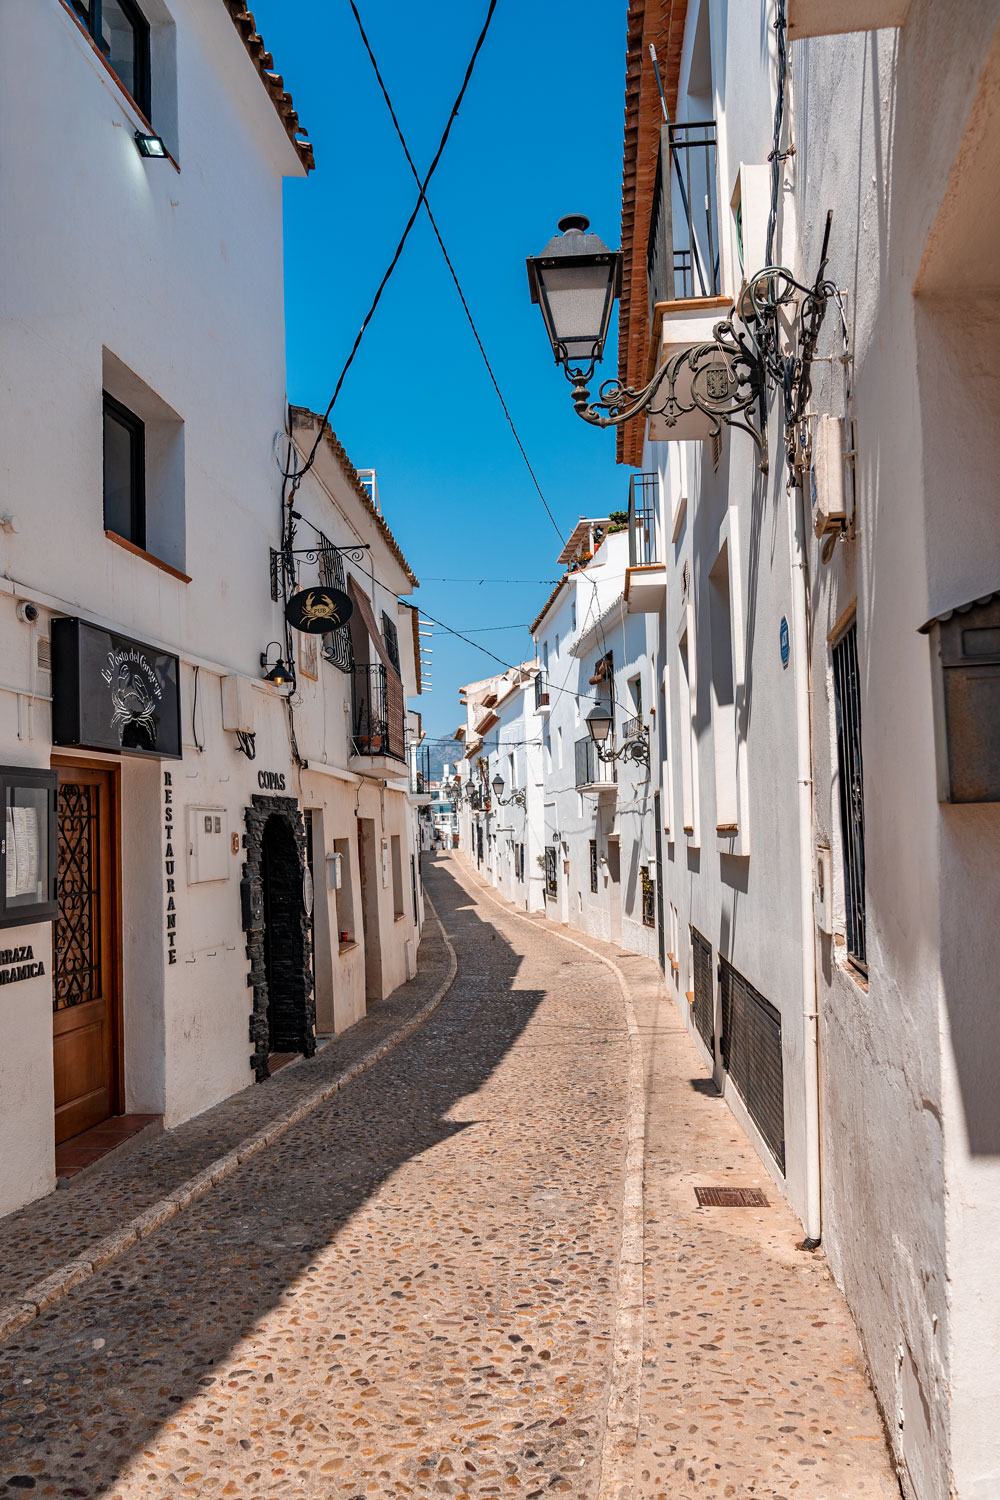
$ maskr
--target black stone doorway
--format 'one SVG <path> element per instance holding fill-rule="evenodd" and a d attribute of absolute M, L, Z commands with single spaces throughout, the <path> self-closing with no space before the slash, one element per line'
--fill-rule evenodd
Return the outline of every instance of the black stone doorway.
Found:
<path fill-rule="evenodd" d="M 312 975 L 310 923 L 303 904 L 303 877 L 306 861 L 306 835 L 301 813 L 295 798 L 253 796 L 253 806 L 246 808 L 244 921 L 254 1000 L 249 1033 L 254 1047 L 251 1063 L 258 1082 L 270 1076 L 269 1057 L 274 1053 L 285 1054 L 295 1052 L 311 1057 L 315 1051 L 315 1004 Z"/>

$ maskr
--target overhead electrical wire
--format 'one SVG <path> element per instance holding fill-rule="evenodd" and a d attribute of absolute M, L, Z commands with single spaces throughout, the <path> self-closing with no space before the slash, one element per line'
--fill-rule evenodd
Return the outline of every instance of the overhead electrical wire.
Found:
<path fill-rule="evenodd" d="M 426 189 L 437 168 L 473 73 L 478 56 L 486 37 L 498 0 L 490 0 L 486 17 L 476 42 L 458 94 L 452 107 L 435 155 L 422 182 L 417 178 L 419 190 L 417 199 L 388 267 L 381 280 L 339 376 L 332 396 L 325 411 L 312 447 L 303 466 L 292 479 L 296 488 L 305 474 L 311 468 L 326 426 L 346 377 L 386 287 L 395 269 L 425 198 Z"/>
<path fill-rule="evenodd" d="M 348 0 L 360 34 L 408 164 L 420 191 L 416 212 L 422 203 L 453 281 L 474 338 L 511 431 L 536 491 L 549 519 L 561 541 L 565 544 L 565 538 L 545 498 L 500 387 L 470 309 L 456 270 L 447 250 L 426 194 L 427 179 L 422 183 L 370 42 L 362 22 L 355 0 Z"/>

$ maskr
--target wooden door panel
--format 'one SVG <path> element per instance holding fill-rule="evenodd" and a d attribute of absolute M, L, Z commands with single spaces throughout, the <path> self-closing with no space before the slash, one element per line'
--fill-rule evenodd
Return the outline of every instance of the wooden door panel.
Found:
<path fill-rule="evenodd" d="M 58 821 L 59 871 L 59 912 L 54 929 L 53 1045 L 57 1144 L 104 1120 L 117 1109 L 119 1092 L 116 1071 L 118 972 L 115 919 L 117 878 L 112 774 L 94 767 L 61 767 Z"/>

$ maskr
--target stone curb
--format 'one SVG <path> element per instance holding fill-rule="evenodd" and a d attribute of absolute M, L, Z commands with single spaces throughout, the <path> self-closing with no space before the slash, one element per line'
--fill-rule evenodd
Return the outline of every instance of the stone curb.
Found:
<path fill-rule="evenodd" d="M 366 1071 L 416 1031 L 441 1002 L 457 977 L 457 954 L 435 908 L 425 890 L 424 899 L 443 938 L 448 957 L 448 975 L 428 1002 L 395 1032 L 337 1076 L 231 1149 L 143 1212 L 96 1243 L 89 1251 L 25 1290 L 14 1302 L 0 1307 L 0 1343 L 17 1333 L 95 1274 L 139 1242 L 147 1238 L 299 1122 L 305 1116 Z"/>
<path fill-rule="evenodd" d="M 504 901 L 468 867 L 468 872 L 477 883 L 469 894 L 485 894 L 507 915 L 526 921 L 536 931 L 545 930 L 581 950 L 616 974 L 622 997 L 629 1042 L 628 1116 L 622 1224 L 618 1272 L 617 1302 L 605 1434 L 602 1450 L 598 1500 L 627 1500 L 634 1494 L 634 1471 L 639 1432 L 643 1339 L 645 1095 L 641 1038 L 626 976 L 613 961 L 550 924 L 544 925 Z M 457 863 L 454 854 L 448 856 L 452 864 Z"/>

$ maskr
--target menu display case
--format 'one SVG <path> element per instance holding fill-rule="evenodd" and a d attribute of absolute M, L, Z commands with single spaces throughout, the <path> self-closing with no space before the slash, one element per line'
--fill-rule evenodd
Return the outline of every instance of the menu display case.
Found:
<path fill-rule="evenodd" d="M 3 804 L 4 822 L 0 840 L 0 927 L 11 927 L 52 920 L 57 916 L 57 772 L 49 770 L 15 767 L 0 767 L 0 798 Z"/>

